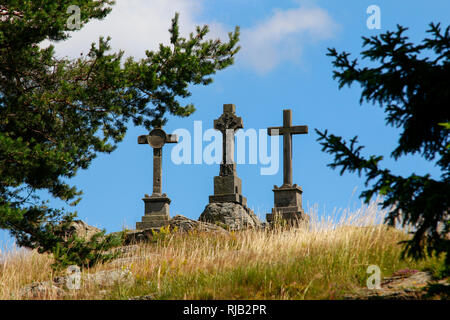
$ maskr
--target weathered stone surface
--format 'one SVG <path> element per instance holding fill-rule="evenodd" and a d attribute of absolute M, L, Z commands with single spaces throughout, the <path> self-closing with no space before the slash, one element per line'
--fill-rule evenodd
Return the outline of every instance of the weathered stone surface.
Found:
<path fill-rule="evenodd" d="M 224 176 L 218 176 L 214 177 L 214 193 L 215 195 L 226 194 L 242 194 L 242 183 L 241 179 L 237 176 L 232 174 Z"/>
<path fill-rule="evenodd" d="M 149 229 L 144 229 L 128 230 L 124 235 L 124 245 L 129 246 L 127 245 L 143 242 L 145 242 L 151 239 L 153 234 L 152 231 L 157 231 L 160 229 L 158 228 L 147 228 Z"/>
<path fill-rule="evenodd" d="M 193 220 L 185 217 L 181 215 L 178 215 L 167 221 L 167 225 L 171 230 L 175 230 L 176 227 L 179 232 L 199 231 L 202 232 L 216 232 L 223 233 L 227 231 L 219 226 L 206 222 Z M 159 232 L 161 227 L 151 227 L 140 230 L 130 230 L 126 232 L 124 241 L 125 245 L 135 243 L 148 241 L 152 239 L 154 232 Z"/>
<path fill-rule="evenodd" d="M 192 231 L 197 230 L 195 231 L 217 232 L 222 233 L 226 232 L 226 230 L 214 224 L 202 221 L 198 221 L 190 219 L 180 215 L 177 215 L 168 222 L 172 229 L 176 227 L 179 231 Z"/>
<path fill-rule="evenodd" d="M 42 282 L 35 282 L 31 284 L 27 285 L 20 289 L 18 293 L 16 298 L 21 299 L 44 299 L 59 298 L 64 295 L 65 291 L 58 286 L 54 285 L 52 281 L 44 281 Z"/>
<path fill-rule="evenodd" d="M 423 271 L 405 269 L 397 272 L 392 276 L 384 278 L 381 282 L 379 289 L 374 289 L 362 288 L 355 291 L 355 293 L 344 296 L 344 299 L 373 300 L 376 299 L 403 300 L 414 300 L 427 298 L 427 286 L 432 285 L 439 285 L 443 287 L 450 288 L 450 284 L 445 280 L 434 280 L 429 272 L 421 272 Z"/>
<path fill-rule="evenodd" d="M 90 240 L 94 234 L 101 232 L 101 230 L 100 229 L 89 225 L 83 221 L 79 220 L 75 220 L 69 225 L 69 229 L 67 235 L 69 237 L 75 234 L 77 236 L 81 238 L 85 238 L 86 240 Z"/>
<path fill-rule="evenodd" d="M 202 221 L 225 226 L 230 230 L 241 230 L 249 228 L 262 228 L 263 224 L 253 212 L 253 211 L 239 204 L 235 203 L 209 203 L 205 208 L 202 214 L 200 215 L 199 220 Z"/>
<path fill-rule="evenodd" d="M 25 299 L 39 299 L 60 298 L 66 295 L 70 295 L 72 290 L 69 290 L 67 284 L 70 281 L 68 276 L 59 276 L 50 281 L 35 282 L 20 289 L 17 294 L 18 298 Z M 135 279 L 131 272 L 126 269 L 119 269 L 115 270 L 108 270 L 99 272 L 92 274 L 88 274 L 82 273 L 81 276 L 80 286 L 84 287 L 87 286 L 95 286 L 103 288 L 107 288 L 117 284 L 126 285 L 131 285 L 134 283 Z"/>
<path fill-rule="evenodd" d="M 114 270 L 103 271 L 92 274 L 87 274 L 82 277 L 82 281 L 87 285 L 93 285 L 103 287 L 109 287 L 117 284 L 126 285 L 131 285 L 134 283 L 135 279 L 131 272 L 126 269 L 120 269 Z"/>

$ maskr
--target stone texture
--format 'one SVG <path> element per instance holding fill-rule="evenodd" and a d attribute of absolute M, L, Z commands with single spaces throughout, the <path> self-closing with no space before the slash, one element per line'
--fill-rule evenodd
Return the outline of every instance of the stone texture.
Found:
<path fill-rule="evenodd" d="M 429 272 L 424 272 L 416 270 L 405 269 L 396 272 L 391 277 L 387 277 L 382 280 L 380 285 L 380 289 L 375 289 L 361 288 L 357 290 L 353 294 L 345 295 L 343 299 L 362 300 L 412 300 L 432 298 L 433 297 L 427 297 L 427 287 L 430 285 L 438 285 L 447 288 L 445 292 L 448 292 L 450 288 L 450 284 L 447 279 L 438 280 L 434 280 Z"/>
<path fill-rule="evenodd" d="M 199 220 L 202 221 L 220 225 L 222 225 L 230 230 L 241 230 L 249 228 L 262 228 L 263 224 L 253 212 L 253 211 L 239 204 L 235 203 L 209 203 L 205 208 L 202 214 L 200 215 Z"/>
<path fill-rule="evenodd" d="M 103 271 L 92 274 L 87 274 L 82 277 L 82 282 L 86 285 L 91 285 L 103 287 L 110 287 L 117 284 L 126 285 L 131 285 L 134 283 L 135 279 L 131 272 L 126 269 L 120 269 L 116 270 L 111 270 Z"/>
<path fill-rule="evenodd" d="M 69 237 L 73 235 L 75 235 L 81 238 L 85 238 L 86 240 L 90 240 L 94 234 L 101 232 L 101 230 L 100 229 L 89 225 L 85 222 L 81 220 L 73 220 L 69 226 L 69 231 L 68 229 L 67 236 Z"/>
<path fill-rule="evenodd" d="M 69 280 L 68 276 L 59 276 L 49 281 L 35 282 L 24 287 L 19 290 L 17 296 L 22 299 L 38 299 L 61 298 L 66 295 L 70 295 L 74 290 L 69 290 L 66 285 Z M 128 286 L 134 284 L 135 278 L 129 270 L 123 268 L 115 270 L 108 270 L 99 272 L 92 274 L 81 273 L 81 280 L 80 284 L 82 287 L 87 286 L 97 286 L 103 288 L 107 288 L 117 284 L 125 285 Z"/>
<path fill-rule="evenodd" d="M 214 224 L 202 221 L 198 221 L 190 219 L 180 215 L 177 215 L 171 219 L 169 223 L 172 229 L 176 227 L 180 231 L 187 232 L 191 231 L 212 232 L 224 233 L 227 231 L 221 227 Z"/>
<path fill-rule="evenodd" d="M 54 285 L 52 281 L 44 281 L 42 282 L 35 282 L 31 284 L 25 286 L 21 288 L 17 294 L 17 298 L 22 299 L 45 299 L 60 298 L 66 293 L 63 289 L 58 286 Z"/>
<path fill-rule="evenodd" d="M 179 232 L 187 232 L 191 231 L 208 232 L 226 233 L 227 231 L 223 228 L 217 225 L 206 222 L 193 220 L 185 217 L 181 215 L 178 215 L 168 220 L 167 225 L 173 231 L 176 227 Z M 132 243 L 145 242 L 151 240 L 154 232 L 159 232 L 160 228 L 158 227 L 151 227 L 140 230 L 136 230 L 126 231 L 124 243 L 127 245 Z"/>

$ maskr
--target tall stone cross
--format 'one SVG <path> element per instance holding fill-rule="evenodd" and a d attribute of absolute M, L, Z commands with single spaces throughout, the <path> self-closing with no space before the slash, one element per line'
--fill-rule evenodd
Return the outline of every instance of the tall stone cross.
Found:
<path fill-rule="evenodd" d="M 292 126 L 292 110 L 288 109 L 283 111 L 283 127 L 268 127 L 268 133 L 270 136 L 277 135 L 283 135 L 283 185 L 280 187 L 274 186 L 274 208 L 272 209 L 272 213 L 266 215 L 266 219 L 268 222 L 272 222 L 278 217 L 287 221 L 291 224 L 296 224 L 301 220 L 307 220 L 309 219 L 305 214 L 302 208 L 302 188 L 293 183 L 292 164 L 292 135 L 297 134 L 308 134 L 308 126 Z"/>
<path fill-rule="evenodd" d="M 308 127 L 303 125 L 304 126 L 292 126 L 292 109 L 283 110 L 283 127 L 268 127 L 268 135 L 272 136 L 275 135 L 283 135 L 283 186 L 292 186 L 293 181 L 292 166 L 292 135 L 297 134 L 308 134 Z"/>
<path fill-rule="evenodd" d="M 246 207 L 246 198 L 242 196 L 242 180 L 237 176 L 236 169 L 236 164 L 234 161 L 234 149 L 235 131 L 243 128 L 243 122 L 241 117 L 236 116 L 235 112 L 236 108 L 234 104 L 223 104 L 223 113 L 218 119 L 214 120 L 214 128 L 222 133 L 223 137 L 223 152 L 219 175 L 214 177 L 214 195 L 209 196 L 209 203 L 238 203 L 245 207 Z"/>
<path fill-rule="evenodd" d="M 220 168 L 220 175 L 226 175 L 230 174 L 235 171 L 234 154 L 234 149 L 235 131 L 243 128 L 243 122 L 241 117 L 236 116 L 235 111 L 235 105 L 231 104 L 223 104 L 223 113 L 218 119 L 214 120 L 214 128 L 222 133 L 223 139 L 223 147 L 222 162 Z"/>
<path fill-rule="evenodd" d="M 153 192 L 151 196 L 146 195 L 142 200 L 145 202 L 145 214 L 142 218 L 142 221 L 136 223 L 136 228 L 140 229 L 159 228 L 167 225 L 170 219 L 169 212 L 169 205 L 171 201 L 164 192 L 162 194 L 162 148 L 167 143 L 178 143 L 178 138 L 176 135 L 168 134 L 161 128 L 155 128 L 147 135 L 142 135 L 138 137 L 138 144 L 149 144 L 153 149 Z"/>
<path fill-rule="evenodd" d="M 179 138 L 175 135 L 170 134 L 166 134 L 162 128 L 156 128 L 151 131 L 149 135 L 142 135 L 138 137 L 138 144 L 149 144 L 153 149 L 153 195 L 162 195 L 162 147 L 167 143 L 177 143 Z"/>

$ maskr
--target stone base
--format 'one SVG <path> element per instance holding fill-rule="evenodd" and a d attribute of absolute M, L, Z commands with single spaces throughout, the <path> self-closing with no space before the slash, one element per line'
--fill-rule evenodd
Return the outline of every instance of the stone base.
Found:
<path fill-rule="evenodd" d="M 280 187 L 274 186 L 273 193 L 274 191 L 274 207 L 272 210 L 272 212 L 266 215 L 266 219 L 268 223 L 272 223 L 276 220 L 279 219 L 287 221 L 290 224 L 297 224 L 302 221 L 309 221 L 309 217 L 305 214 L 302 208 L 302 189 L 295 184 L 292 186 L 286 186 L 284 185 Z"/>
<path fill-rule="evenodd" d="M 302 204 L 302 188 L 294 184 L 293 186 L 284 186 L 278 187 L 274 186 L 273 193 L 274 191 L 274 208 L 293 207 L 298 207 L 301 212 Z"/>
<path fill-rule="evenodd" d="M 266 214 L 266 220 L 268 223 L 272 223 L 278 220 L 283 220 L 287 222 L 291 225 L 293 224 L 297 224 L 301 222 L 308 222 L 310 217 L 306 215 L 303 211 L 293 212 L 274 212 L 275 209 L 272 209 L 272 213 Z"/>
<path fill-rule="evenodd" d="M 235 172 L 231 173 L 233 174 L 214 176 L 214 195 L 209 196 L 209 203 L 236 203 L 246 207 L 247 203 L 246 198 L 242 196 L 242 182 L 240 178 L 236 176 Z M 236 164 L 231 164 L 234 166 Z M 221 169 L 223 166 L 221 164 Z"/>
<path fill-rule="evenodd" d="M 242 182 L 240 178 L 234 174 L 229 174 L 231 175 L 221 176 L 215 176 L 214 179 L 214 194 L 226 194 L 233 193 L 242 194 Z"/>
<path fill-rule="evenodd" d="M 240 204 L 245 207 L 246 207 L 247 203 L 247 199 L 240 194 L 233 193 L 235 194 L 223 194 L 213 195 L 209 196 L 209 203 L 235 203 Z"/>
<path fill-rule="evenodd" d="M 171 219 L 167 216 L 158 216 L 148 215 L 142 217 L 142 222 L 137 222 L 136 225 L 136 229 L 142 230 L 145 229 L 154 228 L 158 228 L 166 226 L 169 224 L 169 219 Z"/>
<path fill-rule="evenodd" d="M 145 204 L 145 214 L 142 218 L 142 222 L 136 222 L 136 229 L 140 230 L 152 228 L 158 228 L 166 226 L 169 224 L 170 215 L 169 214 L 169 205 L 171 201 L 165 194 L 161 195 L 157 194 L 154 194 L 151 196 L 146 195 L 142 200 L 143 200 Z"/>

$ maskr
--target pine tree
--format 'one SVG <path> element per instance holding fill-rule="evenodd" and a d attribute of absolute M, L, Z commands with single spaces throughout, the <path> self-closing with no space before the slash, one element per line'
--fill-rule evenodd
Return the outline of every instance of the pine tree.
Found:
<path fill-rule="evenodd" d="M 0 228 L 9 230 L 17 239 L 19 245 L 38 248 L 43 252 L 53 252 L 57 243 L 69 245 L 63 236 L 66 226 L 74 219 L 74 214 L 49 208 L 38 196 L 38 191 L 47 191 L 52 196 L 74 205 L 80 200 L 81 191 L 67 182 L 81 169 L 87 169 L 98 153 L 111 153 L 124 137 L 130 122 L 148 129 L 166 123 L 168 114 L 185 117 L 195 111 L 193 104 L 182 105 L 179 100 L 191 96 L 188 85 L 207 85 L 211 83 L 213 74 L 233 64 L 234 55 L 238 52 L 239 29 L 229 33 L 229 41 L 207 40 L 208 26 L 199 27 L 187 38 L 180 37 L 177 13 L 172 21 L 169 45 L 160 45 L 158 51 L 146 51 L 146 58 L 137 61 L 130 57 L 124 62 L 123 52 L 112 52 L 109 43 L 110 39 L 99 38 L 98 43 L 93 43 L 88 54 L 76 59 L 56 58 L 53 45 L 43 49 L 39 45 L 43 40 L 62 41 L 69 39 L 71 29 L 67 7 L 75 5 L 80 8 L 80 28 L 93 19 L 104 19 L 112 9 L 114 1 L 106 0 L 12 0 L 0 6 Z"/>
<path fill-rule="evenodd" d="M 382 156 L 363 157 L 356 136 L 348 143 L 338 136 L 316 130 L 324 151 L 334 155 L 334 161 L 328 165 L 332 168 L 341 168 L 340 175 L 347 171 L 365 175 L 368 188 L 361 195 L 367 203 L 376 194 L 384 195 L 383 208 L 391 208 L 385 222 L 392 226 L 398 222 L 404 225 L 410 225 L 414 227 L 412 239 L 405 242 L 404 255 L 421 258 L 428 254 L 446 254 L 446 265 L 450 267 L 450 219 L 449 215 L 450 201 L 450 151 L 449 147 L 450 91 L 450 26 L 442 31 L 440 25 L 431 23 L 428 32 L 430 36 L 418 44 L 410 43 L 404 33 L 407 29 L 399 25 L 396 32 L 389 31 L 381 35 L 368 38 L 363 37 L 363 46 L 369 48 L 361 53 L 363 59 L 368 59 L 377 66 L 371 67 L 360 67 L 357 59 L 351 61 L 347 52 L 338 53 L 335 49 L 329 49 L 328 55 L 334 58 L 334 77 L 339 83 L 339 88 L 357 82 L 362 88 L 360 103 L 365 101 L 380 105 L 386 113 L 386 124 L 402 129 L 397 146 L 390 155 L 396 160 L 405 155 L 418 154 L 428 161 L 434 162 L 441 171 L 440 180 L 432 179 L 430 173 L 422 176 L 414 173 L 407 177 L 397 176 L 381 165 Z"/>

